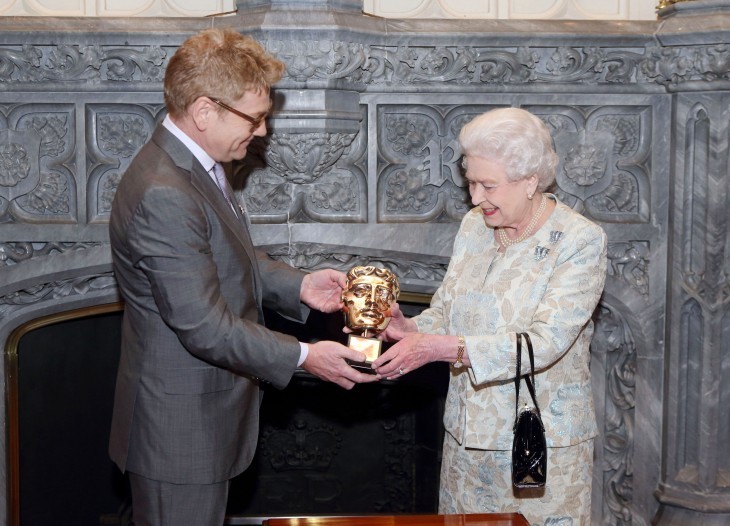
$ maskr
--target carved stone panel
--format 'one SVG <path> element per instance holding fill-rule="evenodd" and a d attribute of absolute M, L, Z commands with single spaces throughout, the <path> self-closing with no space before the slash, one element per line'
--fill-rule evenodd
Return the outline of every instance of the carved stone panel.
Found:
<path fill-rule="evenodd" d="M 564 201 L 595 220 L 619 223 L 646 223 L 649 218 L 651 201 L 650 184 L 652 133 L 652 108 L 648 106 L 606 106 L 596 107 L 574 106 L 568 107 L 547 108 L 550 113 L 543 113 L 545 109 L 537 107 L 531 109 L 542 117 L 551 127 L 560 161 L 556 178 L 560 190 L 558 194 Z"/>
<path fill-rule="evenodd" d="M 157 45 L 141 46 L 131 46 L 127 44 L 118 46 L 87 43 L 80 45 L 63 44 L 41 45 L 24 44 L 14 48 L 6 47 L 0 50 L 0 82 L 12 85 L 17 88 L 27 87 L 39 82 L 58 84 L 60 92 L 72 89 L 86 90 L 106 84 L 108 86 L 136 81 L 161 83 L 164 75 L 165 59 L 169 56 L 167 50 Z M 32 42 L 37 42 L 41 37 L 34 33 Z"/>
<path fill-rule="evenodd" d="M 86 108 L 86 113 L 88 176 L 87 201 L 89 222 L 107 222 L 111 211 L 111 204 L 121 177 L 140 148 L 151 138 L 157 119 L 161 117 L 162 106 L 146 106 L 126 104 L 88 104 Z"/>
<path fill-rule="evenodd" d="M 75 131 L 76 125 L 74 107 L 70 104 L 50 104 L 21 104 L 4 106 L 0 114 L 0 222 L 23 223 L 73 223 L 77 221 L 78 205 L 76 188 L 84 183 L 75 171 Z"/>
<path fill-rule="evenodd" d="M 239 170 L 236 179 L 245 185 L 244 198 L 248 210 L 254 223 L 318 222 L 364 222 L 367 216 L 366 175 L 361 164 L 365 145 L 362 133 L 335 133 L 322 131 L 303 133 L 273 133 L 265 140 L 252 142 L 243 168 Z"/>
<path fill-rule="evenodd" d="M 379 163 L 378 170 L 378 220 L 382 222 L 411 222 L 458 221 L 471 207 L 466 190 L 466 182 L 459 167 L 461 158 L 456 140 L 462 126 L 485 109 L 471 106 L 395 105 L 379 105 L 378 110 L 379 131 L 378 138 Z"/>
<path fill-rule="evenodd" d="M 568 106 L 531 104 L 522 106 L 540 117 L 549 125 L 560 160 L 556 178 L 556 194 L 567 204 L 595 220 L 617 223 L 645 223 L 649 220 L 651 198 L 650 185 L 652 130 L 652 108 L 648 106 Z M 446 106 L 422 105 L 380 105 L 378 109 L 379 126 L 378 145 L 379 159 L 378 174 L 379 220 L 385 222 L 411 222 L 458 221 L 471 206 L 459 164 L 460 158 L 457 141 L 461 126 L 476 116 L 497 106 L 493 105 L 468 105 Z"/>

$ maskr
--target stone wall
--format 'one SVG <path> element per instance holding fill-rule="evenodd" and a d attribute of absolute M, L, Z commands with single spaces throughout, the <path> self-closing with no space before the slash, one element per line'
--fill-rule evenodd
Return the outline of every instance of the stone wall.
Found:
<path fill-rule="evenodd" d="M 237 169 L 236 192 L 252 212 L 254 240 L 276 257 L 305 269 L 373 263 L 394 269 L 408 293 L 431 293 L 442 278 L 459 221 L 469 206 L 454 141 L 461 126 L 475 115 L 498 106 L 521 106 L 541 116 L 551 128 L 560 157 L 556 194 L 565 202 L 603 226 L 609 235 L 609 277 L 597 312 L 592 364 L 599 422 L 593 490 L 593 524 L 725 524 L 730 516 L 730 427 L 726 410 L 730 397 L 729 356 L 722 344 L 727 330 L 727 240 L 730 55 L 730 1 L 698 0 L 664 8 L 659 22 L 403 20 L 363 16 L 354 0 L 240 1 L 237 16 L 212 19 L 0 19 L 0 141 L 4 161 L 0 173 L 0 342 L 11 345 L 16 328 L 45 314 L 118 301 L 108 248 L 107 223 L 111 200 L 123 170 L 163 116 L 161 83 L 166 63 L 186 36 L 211 25 L 232 27 L 255 37 L 285 62 L 288 70 L 277 91 L 269 135 Z M 17 496 L 10 467 L 0 464 L 5 500 L 0 498 L 0 519 L 12 524 Z M 6 391 L 12 363 L 5 353 Z M 5 434 L 0 434 L 0 451 L 9 454 Z"/>

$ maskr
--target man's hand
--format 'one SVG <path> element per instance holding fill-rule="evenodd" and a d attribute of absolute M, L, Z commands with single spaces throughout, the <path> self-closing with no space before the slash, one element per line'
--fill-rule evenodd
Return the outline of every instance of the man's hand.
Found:
<path fill-rule="evenodd" d="M 329 381 L 349 390 L 357 383 L 367 383 L 376 381 L 380 379 L 379 375 L 360 372 L 349 365 L 345 360 L 347 359 L 357 362 L 364 362 L 366 358 L 364 354 L 332 341 L 322 341 L 315 343 L 308 343 L 309 352 L 302 366 L 306 371 L 324 380 Z"/>
<path fill-rule="evenodd" d="M 311 308 L 327 313 L 339 311 L 342 307 L 341 294 L 347 282 L 346 274 L 333 269 L 323 269 L 306 275 L 302 282 L 300 292 L 300 300 Z"/>

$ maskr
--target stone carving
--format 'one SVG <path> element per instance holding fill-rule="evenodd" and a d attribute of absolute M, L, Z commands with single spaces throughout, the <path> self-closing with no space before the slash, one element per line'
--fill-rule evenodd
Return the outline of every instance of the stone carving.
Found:
<path fill-rule="evenodd" d="M 105 49 L 100 61 L 107 67 L 107 79 L 111 81 L 122 81 L 126 82 L 137 80 L 144 82 L 162 82 L 164 75 L 164 67 L 167 54 L 164 49 L 157 46 L 148 46 L 141 49 L 117 47 L 118 48 Z"/>
<path fill-rule="evenodd" d="M 613 163 L 613 138 L 609 133 L 595 132 L 588 137 L 585 128 L 577 133 L 563 132 L 567 137 L 556 137 L 555 141 L 566 149 L 562 161 L 562 169 L 558 171 L 557 177 L 559 184 L 564 190 L 568 190 L 571 194 L 584 200 L 606 189 L 610 183 Z"/>
<path fill-rule="evenodd" d="M 559 112 L 541 116 L 551 129 L 560 161 L 556 178 L 557 188 L 555 192 L 562 200 L 574 208 L 595 219 L 608 222 L 647 222 L 649 218 L 650 182 L 647 162 L 649 145 L 651 141 L 651 127 L 648 113 L 644 107 L 593 107 L 558 107 Z M 533 106 L 532 110 L 539 114 L 544 110 Z"/>
<path fill-rule="evenodd" d="M 40 68 L 42 53 L 39 48 L 28 45 L 23 45 L 20 51 L 12 48 L 8 49 L 0 48 L 0 82 L 29 82 L 43 80 Z"/>
<path fill-rule="evenodd" d="M 24 147 L 15 142 L 11 142 L 6 138 L 3 145 L 0 149 L 0 185 L 7 187 L 15 187 L 24 180 L 30 174 L 31 164 L 28 153 Z M 8 135 L 7 130 L 4 135 Z"/>
<path fill-rule="evenodd" d="M 648 57 L 641 65 L 642 72 L 648 77 L 662 84 L 677 83 L 688 79 L 692 72 L 693 68 L 693 62 L 692 58 L 688 56 L 680 48 L 656 48 L 648 50 Z"/>
<path fill-rule="evenodd" d="M 387 188 L 385 192 L 387 199 L 385 205 L 387 212 L 407 212 L 411 211 L 417 213 L 424 211 L 429 211 L 433 209 L 436 202 L 437 195 L 426 187 L 427 183 L 426 174 L 422 171 L 415 168 L 396 170 L 387 183 Z"/>
<path fill-rule="evenodd" d="M 279 222 L 309 220 L 333 221 L 338 218 L 353 221 L 364 219 L 366 194 L 365 175 L 352 161 L 362 155 L 363 145 L 356 134 L 319 132 L 297 134 L 273 132 L 267 141 L 254 141 L 249 148 L 249 153 L 244 162 L 236 168 L 238 180 L 248 177 L 244 192 L 245 202 L 253 222 Z"/>
<path fill-rule="evenodd" d="M 286 66 L 286 79 L 299 84 L 315 80 L 344 80 L 363 85 L 388 82 L 405 83 L 502 83 L 507 84 L 576 82 L 595 84 L 608 83 L 631 84 L 646 82 L 674 84 L 693 79 L 709 81 L 730 78 L 730 51 L 727 44 L 665 48 L 629 48 L 559 46 L 555 47 L 517 47 L 512 49 L 456 46 L 411 46 L 389 47 L 342 41 L 292 41 L 270 40 L 264 42 L 267 48 L 282 59 Z M 161 82 L 168 53 L 160 46 L 106 48 L 98 44 L 77 45 L 0 47 L 0 82 L 13 83 L 48 81 L 74 81 L 87 84 L 89 88 L 98 82 Z"/>
<path fill-rule="evenodd" d="M 98 146 L 102 152 L 128 158 L 134 155 L 149 138 L 150 132 L 146 122 L 139 115 L 99 113 L 96 122 Z"/>
<path fill-rule="evenodd" d="M 650 252 L 648 242 L 624 242 L 620 243 L 609 243 L 607 256 L 609 264 L 607 274 L 625 283 L 629 286 L 637 290 L 640 294 L 648 299 L 649 293 L 649 256 Z"/>
<path fill-rule="evenodd" d="M 596 219 L 613 222 L 647 222 L 649 205 L 647 153 L 651 130 L 647 114 L 642 107 L 549 107 L 532 106 L 527 108 L 544 118 L 551 129 L 561 162 L 557 174 L 555 192 L 569 205 Z M 384 130 L 379 136 L 379 220 L 389 222 L 404 220 L 426 222 L 447 218 L 457 222 L 470 207 L 464 180 L 458 165 L 459 155 L 456 137 L 464 123 L 490 108 L 486 106 L 447 107 L 415 105 L 382 109 L 380 117 Z"/>
<path fill-rule="evenodd" d="M 718 44 L 716 45 L 689 47 L 667 48 L 652 48 L 647 50 L 647 56 L 641 65 L 642 71 L 648 78 L 665 85 L 676 84 L 694 80 L 702 80 L 707 82 L 730 79 L 730 47 L 726 44 Z"/>
<path fill-rule="evenodd" d="M 123 174 L 135 154 L 147 141 L 151 133 L 148 123 L 138 115 L 122 114 L 98 114 L 96 119 L 97 141 L 99 151 L 119 160 L 119 169 L 106 172 L 101 178 L 98 188 L 97 212 L 107 214 L 111 212 L 111 206 L 116 189 Z"/>
<path fill-rule="evenodd" d="M 341 432 L 335 430 L 333 426 L 326 424 L 321 424 L 312 426 L 305 420 L 299 419 L 286 429 L 278 429 L 274 427 L 268 427 L 262 431 L 261 448 L 263 454 L 269 461 L 275 471 L 285 471 L 306 469 L 317 470 L 326 470 L 341 447 L 342 439 Z"/>
<path fill-rule="evenodd" d="M 266 47 L 286 64 L 286 77 L 299 82 L 304 82 L 314 79 L 349 79 L 357 81 L 363 80 L 360 68 L 368 61 L 367 47 L 361 43 L 323 40 L 321 41 L 269 41 L 265 43 Z"/>
<path fill-rule="evenodd" d="M 605 415 L 600 435 L 603 447 L 604 463 L 596 465 L 595 469 L 603 468 L 602 476 L 604 489 L 603 516 L 603 524 L 636 524 L 632 510 L 633 488 L 633 456 L 635 407 L 636 403 L 635 399 L 636 347 L 628 324 L 618 311 L 601 302 L 594 317 L 595 331 L 591 347 L 593 352 L 605 357 L 604 365 L 606 390 L 605 395 L 597 400 L 603 400 L 604 408 L 599 413 Z"/>
<path fill-rule="evenodd" d="M 19 83 L 49 81 L 78 82 L 92 85 L 101 81 L 122 82 L 138 81 L 145 82 L 161 82 L 164 74 L 164 60 L 167 55 L 165 50 L 157 46 L 150 46 L 140 49 L 132 47 L 105 48 L 101 45 L 76 45 L 40 46 L 24 45 L 20 50 L 0 47 L 0 83 Z"/>
<path fill-rule="evenodd" d="M 407 84 L 436 83 L 476 84 L 481 83 L 498 84 L 553 83 L 575 82 L 593 84 L 633 84 L 651 82 L 674 84 L 698 77 L 706 81 L 730 78 L 730 50 L 726 44 L 675 48 L 648 47 L 644 48 L 577 47 L 573 46 L 541 47 L 493 48 L 453 46 L 405 46 L 395 47 L 367 46 L 357 43 L 312 41 L 300 42 L 267 41 L 266 46 L 281 57 L 287 65 L 288 78 L 299 83 L 316 79 L 342 79 L 364 84 L 392 83 Z"/>
<path fill-rule="evenodd" d="M 0 264 L 4 265 L 13 265 L 23 261 L 28 260 L 33 256 L 34 248 L 32 243 L 23 242 L 19 243 L 0 243 Z"/>
<path fill-rule="evenodd" d="M 4 316 L 10 311 L 20 306 L 32 304 L 42 301 L 85 294 L 94 291 L 116 288 L 116 281 L 112 272 L 95 275 L 83 276 L 52 282 L 35 284 L 32 288 L 15 291 L 0 298 L 0 316 Z"/>
<path fill-rule="evenodd" d="M 87 151 L 93 167 L 89 175 L 89 195 L 96 198 L 90 202 L 90 216 L 93 220 L 106 221 L 111 210 L 111 206 L 117 186 L 133 157 L 152 135 L 155 124 L 155 116 L 160 114 L 163 110 L 162 106 L 155 106 L 150 110 L 144 107 L 124 104 L 104 105 L 93 104 L 87 107 L 88 124 L 94 132 L 87 145 Z"/>
<path fill-rule="evenodd" d="M 437 284 L 442 281 L 449 261 L 435 262 L 429 262 L 413 261 L 405 255 L 399 259 L 397 255 L 387 256 L 372 256 L 348 253 L 323 244 L 307 243 L 296 244 L 266 247 L 267 253 L 273 258 L 302 269 L 310 271 L 326 268 L 334 268 L 345 272 L 353 266 L 374 266 L 390 270 L 399 277 L 402 286 L 410 281 L 425 281 Z"/>
<path fill-rule="evenodd" d="M 375 511 L 384 512 L 388 510 L 395 510 L 399 512 L 409 512 L 414 511 L 408 506 L 412 501 L 412 497 L 406 493 L 407 489 L 413 487 L 413 475 L 410 460 L 414 454 L 415 432 L 414 428 L 415 420 L 411 415 L 403 415 L 383 422 L 383 428 L 385 435 L 384 443 L 386 448 L 385 453 L 384 479 L 386 500 L 375 504 Z"/>
<path fill-rule="evenodd" d="M 730 46 L 727 44 L 720 44 L 715 46 L 709 46 L 698 48 L 697 67 L 697 74 L 707 81 L 712 81 L 720 79 L 730 79 Z"/>
<path fill-rule="evenodd" d="M 355 134 L 322 132 L 298 134 L 286 133 L 275 133 L 270 136 L 270 143 L 266 153 L 269 167 L 279 176 L 288 181 L 298 184 L 307 184 L 315 181 L 332 168 L 341 157 L 344 151 L 352 142 Z"/>
<path fill-rule="evenodd" d="M 24 198 L 19 199 L 18 204 L 22 207 L 34 213 L 42 214 L 46 213 L 53 214 L 69 213 L 69 197 L 67 193 L 68 188 L 66 182 L 65 176 L 58 172 L 53 171 L 42 173 L 39 185 L 35 191 L 29 194 Z"/>
<path fill-rule="evenodd" d="M 74 242 L 62 243 L 53 242 L 47 243 L 36 243 L 22 242 L 12 243 L 0 242 L 0 265 L 5 265 L 10 266 L 33 258 L 44 257 L 53 254 L 58 254 L 70 251 L 79 250 L 95 246 L 99 246 L 103 244 L 98 242 L 85 243 L 87 242 L 78 243 Z"/>
<path fill-rule="evenodd" d="M 461 127 L 475 116 L 482 112 L 484 108 L 469 106 L 449 107 L 414 105 L 386 107 L 380 109 L 379 119 L 382 123 L 383 132 L 377 137 L 381 164 L 378 169 L 379 220 L 386 222 L 412 221 L 425 222 L 436 219 L 443 215 L 451 221 L 459 221 L 470 206 L 465 182 L 459 164 L 460 156 L 456 139 Z"/>
<path fill-rule="evenodd" d="M 474 49 L 460 47 L 454 48 L 440 47 L 421 48 L 417 51 L 407 46 L 398 48 L 395 54 L 395 62 L 391 65 L 393 69 L 393 80 L 410 83 L 431 82 L 447 82 L 468 83 L 473 80 L 473 74 L 477 71 L 476 63 L 478 55 Z"/>
<path fill-rule="evenodd" d="M 102 183 L 99 189 L 99 195 L 97 207 L 100 214 L 110 214 L 111 212 L 113 200 L 118 186 L 123 174 L 122 172 L 117 170 L 118 171 L 110 171 L 106 176 L 102 178 Z"/>
<path fill-rule="evenodd" d="M 73 165 L 74 135 L 68 131 L 76 125 L 70 107 L 66 106 L 66 112 L 38 112 L 38 106 L 18 106 L 11 113 L 0 117 L 0 140 L 0 221 L 11 222 L 71 221 L 75 206 L 75 197 L 72 191 L 75 187 L 70 169 Z M 57 104 L 54 109 L 63 110 Z"/>
<path fill-rule="evenodd" d="M 0 219 L 12 219 L 18 215 L 15 204 L 17 200 L 28 194 L 37 187 L 40 181 L 40 172 L 38 163 L 39 151 L 39 137 L 33 134 L 25 137 L 11 130 L 0 132 L 0 141 L 3 145 L 0 153 L 2 164 L 0 168 L 2 175 L 2 181 L 0 181 Z"/>
<path fill-rule="evenodd" d="M 566 178 L 574 185 L 579 187 L 592 186 L 606 177 L 606 173 L 607 169 L 610 165 L 610 149 L 602 148 L 600 142 L 606 142 L 604 137 L 590 144 L 580 141 L 569 148 L 564 162 L 563 169 Z"/>
<path fill-rule="evenodd" d="M 342 482 L 330 468 L 331 463 L 361 463 L 361 458 L 357 456 L 343 457 L 343 432 L 332 425 L 320 423 L 307 414 L 297 417 L 291 425 L 282 429 L 269 424 L 262 428 L 259 449 L 275 473 L 266 477 L 266 497 L 274 501 L 286 498 L 288 510 L 311 510 L 313 498 L 319 505 L 326 505 L 330 510 L 339 506 L 343 491 Z M 372 509 L 376 512 L 412 512 L 413 497 L 409 492 L 414 486 L 411 462 L 415 441 L 414 418 L 412 414 L 382 420 L 383 472 L 382 479 L 378 480 L 382 487 L 377 484 L 361 490 L 373 498 Z"/>

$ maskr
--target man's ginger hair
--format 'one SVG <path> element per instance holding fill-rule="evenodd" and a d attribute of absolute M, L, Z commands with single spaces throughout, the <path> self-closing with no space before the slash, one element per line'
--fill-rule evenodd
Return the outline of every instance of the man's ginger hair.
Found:
<path fill-rule="evenodd" d="M 222 29 L 214 28 L 205 30 L 186 39 L 170 60 L 166 70 L 164 81 L 164 97 L 168 112 L 173 118 L 182 116 L 193 103 L 201 96 L 216 98 L 227 104 L 231 104 L 240 99 L 247 92 L 269 92 L 271 86 L 280 80 L 284 71 L 284 64 L 266 51 L 258 42 L 231 29 Z"/>

